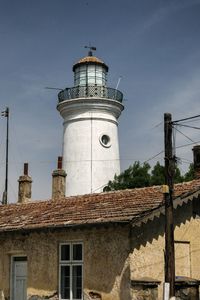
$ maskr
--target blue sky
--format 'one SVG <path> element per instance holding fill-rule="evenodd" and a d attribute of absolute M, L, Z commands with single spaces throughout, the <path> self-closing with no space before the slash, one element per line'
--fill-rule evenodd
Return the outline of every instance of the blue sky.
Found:
<path fill-rule="evenodd" d="M 51 194 L 51 174 L 56 165 L 57 156 L 62 153 L 62 120 L 56 109 L 57 99 L 57 91 L 44 89 L 46 86 L 63 88 L 73 86 L 72 64 L 88 53 L 83 47 L 90 43 L 97 47 L 96 56 L 104 60 L 109 66 L 108 86 L 115 87 L 119 76 L 123 76 L 118 89 L 124 93 L 124 102 L 125 108 L 120 119 L 119 130 L 121 162 L 122 169 L 127 167 L 136 160 L 143 162 L 163 150 L 163 112 L 171 112 L 174 120 L 194 115 L 200 114 L 200 40 L 199 36 L 200 20 L 200 0 L 100 0 L 20 0 L 16 1 L 6 0 L 0 0 L 0 110 L 9 105 L 11 111 L 10 126 L 9 202 L 14 202 L 17 198 L 17 180 L 22 171 L 24 162 L 29 162 L 30 168 L 30 174 L 33 178 L 33 199 L 49 198 Z M 5 157 L 5 131 L 6 125 L 5 118 L 0 118 L 0 198 L 4 189 Z M 188 168 L 188 164 L 192 159 L 191 146 L 178 149 L 176 155 L 182 158 L 182 163 L 180 167 L 183 172 Z M 200 131 L 178 128 L 193 141 L 200 141 Z M 176 139 L 177 146 L 191 142 L 182 135 L 177 132 Z M 163 163 L 163 153 L 149 162 L 154 165 L 157 160 Z M 200 126 L 198 119 L 194 126 Z"/>

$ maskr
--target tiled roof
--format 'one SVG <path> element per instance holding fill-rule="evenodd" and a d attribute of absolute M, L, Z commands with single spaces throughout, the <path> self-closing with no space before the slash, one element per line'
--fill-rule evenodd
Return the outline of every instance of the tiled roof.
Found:
<path fill-rule="evenodd" d="M 160 186 L 153 186 L 144 188 L 118 191 L 105 193 L 69 197 L 59 200 L 33 201 L 23 204 L 18 204 L 0 205 L 0 232 L 22 230 L 27 230 L 43 228 L 62 227 L 73 226 L 87 224 L 93 224 L 113 222 L 129 222 L 145 214 L 157 209 L 163 205 L 163 194 Z M 183 199 L 189 195 L 198 191 L 200 192 L 200 180 L 194 180 L 187 183 L 175 184 L 175 196 Z"/>

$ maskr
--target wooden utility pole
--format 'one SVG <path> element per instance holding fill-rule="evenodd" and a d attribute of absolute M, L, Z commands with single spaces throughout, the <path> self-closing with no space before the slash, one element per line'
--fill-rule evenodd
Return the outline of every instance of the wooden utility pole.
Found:
<path fill-rule="evenodd" d="M 7 204 L 8 200 L 7 201 L 8 191 L 8 150 L 9 134 L 9 109 L 8 106 L 4 112 L 2 112 L 2 116 L 6 117 L 7 118 L 7 122 L 6 139 L 6 166 L 5 183 L 5 188 L 3 194 L 2 204 Z"/>
<path fill-rule="evenodd" d="M 164 136 L 165 150 L 165 183 L 168 189 L 164 194 L 165 206 L 165 282 L 170 284 L 170 297 L 175 296 L 175 266 L 174 243 L 174 235 L 173 212 L 173 180 L 175 168 L 175 158 L 173 157 L 172 142 L 172 119 L 171 114 L 165 112 L 164 117 Z"/>

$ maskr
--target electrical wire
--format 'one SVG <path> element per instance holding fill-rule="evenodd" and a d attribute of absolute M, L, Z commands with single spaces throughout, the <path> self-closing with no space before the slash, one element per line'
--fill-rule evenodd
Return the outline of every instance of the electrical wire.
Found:
<path fill-rule="evenodd" d="M 175 131 L 176 128 L 172 126 L 172 157 L 175 157 L 176 151 L 176 129 Z"/>
<path fill-rule="evenodd" d="M 183 121 L 183 123 L 188 123 L 195 122 L 199 122 L 200 121 L 200 117 L 198 118 L 186 121 Z M 179 124 L 178 123 L 178 125 L 179 125 Z"/>
<path fill-rule="evenodd" d="M 152 160 L 161 154 L 164 153 L 164 150 L 161 151 L 157 154 L 151 157 L 143 162 L 141 163 L 143 164 L 150 161 L 151 160 Z"/>
<path fill-rule="evenodd" d="M 158 127 L 163 124 L 164 124 L 164 121 L 162 121 L 156 125 L 151 128 L 154 129 Z"/>
<path fill-rule="evenodd" d="M 175 127 L 174 126 L 172 127 L 185 137 L 193 143 L 196 144 L 198 143 L 195 142 L 189 137 L 185 134 Z"/>
<path fill-rule="evenodd" d="M 200 117 L 200 115 L 196 115 L 191 117 L 190 117 L 177 120 L 173 121 L 172 120 L 172 124 L 175 124 L 180 122 L 189 120 L 193 119 L 198 118 Z"/>
<path fill-rule="evenodd" d="M 198 141 L 196 142 L 190 143 L 178 146 L 176 146 L 176 150 L 177 149 L 189 146 L 200 143 L 200 141 Z"/>
<path fill-rule="evenodd" d="M 178 126 L 186 127 L 189 128 L 196 129 L 200 130 L 200 127 L 197 127 L 183 124 L 178 124 Z"/>

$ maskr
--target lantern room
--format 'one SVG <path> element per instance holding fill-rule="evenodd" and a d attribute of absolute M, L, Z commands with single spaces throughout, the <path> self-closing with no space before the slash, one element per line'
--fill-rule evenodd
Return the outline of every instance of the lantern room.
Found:
<path fill-rule="evenodd" d="M 103 61 L 98 58 L 94 56 L 93 56 L 91 51 L 89 51 L 88 56 L 85 57 L 80 60 L 73 66 L 74 78 L 74 86 L 85 86 L 89 85 L 106 86 L 107 78 L 108 67 Z"/>

